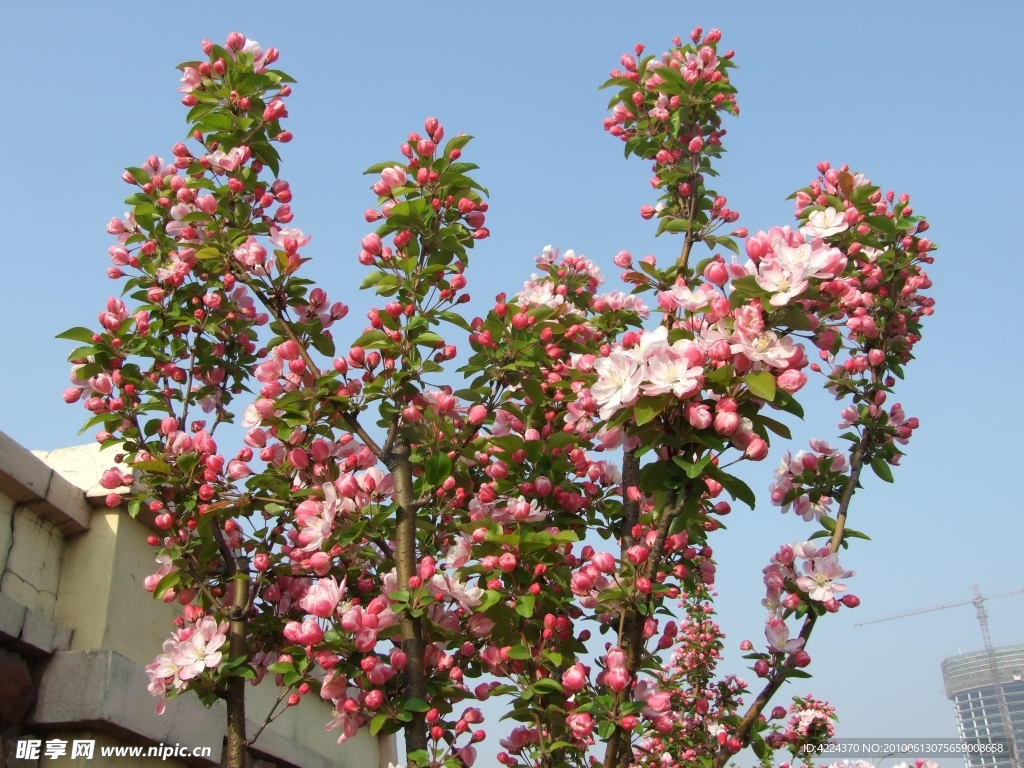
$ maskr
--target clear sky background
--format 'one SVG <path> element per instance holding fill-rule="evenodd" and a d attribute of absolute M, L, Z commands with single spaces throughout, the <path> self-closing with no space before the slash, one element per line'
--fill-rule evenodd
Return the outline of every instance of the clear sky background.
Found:
<path fill-rule="evenodd" d="M 1024 532 L 1020 496 L 1022 427 L 1019 287 L 1024 281 L 1020 251 L 1023 5 L 1017 2 L 714 3 L 506 3 L 211 3 L 194 6 L 148 3 L 5 3 L 0 28 L 0 65 L 6 73 L 0 129 L 0 209 L 7 222 L 2 242 L 0 428 L 29 448 L 48 449 L 86 441 L 76 434 L 85 412 L 62 404 L 71 344 L 52 338 L 70 325 L 92 325 L 109 292 L 106 220 L 125 211 L 121 170 L 155 153 L 166 157 L 185 131 L 175 63 L 198 57 L 202 37 L 222 41 L 233 28 L 283 52 L 279 66 L 297 78 L 282 171 L 293 187 L 296 224 L 312 235 L 310 275 L 354 310 L 335 332 L 339 340 L 360 333 L 370 298 L 353 294 L 363 271 L 354 258 L 366 226 L 361 212 L 375 201 L 361 172 L 374 162 L 398 156 L 398 144 L 430 114 L 439 117 L 448 132 L 478 136 L 465 152 L 492 193 L 489 238 L 475 251 L 468 277 L 481 303 L 502 290 L 517 291 L 544 244 L 576 249 L 601 264 L 612 286 L 618 273 L 610 259 L 620 249 L 672 259 L 680 244 L 640 219 L 638 208 L 653 199 L 643 163 L 624 161 L 620 144 L 600 128 L 608 96 L 596 88 L 638 40 L 659 52 L 697 24 L 724 30 L 723 48 L 735 48 L 741 117 L 730 122 L 718 188 L 752 231 L 793 220 L 788 194 L 809 181 L 819 160 L 849 164 L 886 188 L 911 192 L 916 212 L 928 215 L 939 251 L 931 273 L 937 305 L 897 399 L 922 422 L 891 487 L 871 476 L 853 504 L 851 524 L 874 538 L 844 555 L 844 564 L 858 571 L 850 586 L 864 604 L 821 623 L 810 644 L 815 679 L 790 688 L 787 695 L 814 692 L 839 706 L 840 735 L 866 737 L 954 737 L 953 708 L 941 692 L 940 659 L 982 646 L 971 606 L 860 628 L 854 622 L 970 596 L 974 582 L 989 594 L 1024 588 Z M 762 495 L 757 511 L 737 510 L 713 541 L 719 563 L 720 616 L 729 639 L 724 671 L 747 672 L 735 646 L 746 636 L 762 643 L 761 569 L 779 543 L 805 537 L 813 528 L 768 506 L 765 491 L 780 448 L 747 475 Z M 1024 596 L 990 604 L 994 643 L 1024 643 Z M 825 392 L 807 393 L 808 419 L 794 430 L 800 439 L 835 436 L 838 409 Z"/>

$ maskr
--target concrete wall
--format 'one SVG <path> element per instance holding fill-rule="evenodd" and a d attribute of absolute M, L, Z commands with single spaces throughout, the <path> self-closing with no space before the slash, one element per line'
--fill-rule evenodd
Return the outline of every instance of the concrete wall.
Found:
<path fill-rule="evenodd" d="M 221 759 L 225 716 L 222 702 L 207 710 L 191 694 L 171 700 L 163 717 L 155 714 L 156 701 L 147 693 L 145 667 L 159 651 L 182 607 L 154 600 L 143 588 L 143 579 L 155 570 L 153 550 L 145 541 L 152 531 L 142 519 L 134 519 L 123 509 L 105 507 L 106 491 L 98 486 L 99 475 L 113 464 L 111 454 L 101 455 L 96 445 L 32 454 L 0 432 L 0 768 L 102 765 L 101 748 L 161 744 L 212 747 L 212 759 L 163 759 L 166 766 L 217 765 Z M 378 741 L 365 730 L 341 746 L 324 726 L 331 718 L 330 704 L 307 696 L 299 706 L 287 711 L 263 732 L 253 749 L 258 758 L 253 768 L 329 768 L 378 768 L 396 760 L 394 738 Z M 17 760 L 16 741 L 28 739 L 96 740 L 94 760 L 65 756 L 55 759 Z M 277 698 L 271 679 L 246 689 L 250 733 L 254 732 Z M 157 757 L 117 757 L 117 766 L 154 765 Z"/>

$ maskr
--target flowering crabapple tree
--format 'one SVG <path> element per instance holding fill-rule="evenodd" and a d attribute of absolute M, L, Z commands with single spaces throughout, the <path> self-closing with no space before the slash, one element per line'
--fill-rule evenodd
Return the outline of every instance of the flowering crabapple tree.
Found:
<path fill-rule="evenodd" d="M 747 745 L 768 765 L 776 752 L 828 740 L 835 713 L 812 696 L 769 708 L 786 680 L 807 677 L 808 642 L 819 619 L 859 603 L 841 581 L 852 576 L 838 558 L 861 533 L 846 524 L 865 466 L 887 483 L 917 422 L 887 400 L 919 340 L 933 247 L 907 196 L 885 192 L 860 174 L 821 162 L 816 178 L 796 194 L 796 224 L 753 234 L 730 227 L 739 217 L 708 184 L 725 135 L 721 118 L 740 112 L 729 74 L 734 53 L 719 51 L 720 32 L 696 30 L 661 56 L 625 55 L 605 86 L 614 91 L 605 129 L 652 167 L 659 199 L 640 213 L 680 239 L 680 255 L 667 263 L 617 254 L 625 289 L 601 293 L 602 272 L 587 258 L 546 248 L 522 291 L 499 295 L 483 317 L 463 316 L 470 254 L 488 236 L 486 192 L 462 157 L 470 136 L 449 137 L 433 117 L 401 145 L 399 158 L 371 166 L 373 202 L 357 260 L 366 270 L 363 286 L 381 297 L 365 328 L 339 347 L 335 337 L 348 308 L 301 276 L 309 236 L 293 226 L 292 192 L 278 172 L 292 78 L 271 67 L 279 54 L 233 32 L 223 46 L 204 41 L 204 59 L 181 65 L 190 132 L 169 163 L 155 155 L 123 175 L 132 189 L 125 218 L 110 220 L 110 278 L 122 282 L 122 298 L 108 298 L 97 331 L 76 327 L 61 336 L 80 342 L 65 400 L 85 404 L 100 445 L 116 446 L 118 466 L 104 473 L 110 503 L 151 518 L 158 569 L 145 583 L 156 598 L 185 608 L 148 675 L 159 702 L 192 691 L 205 703 L 227 702 L 227 765 L 239 768 L 264 726 L 311 694 L 333 703 L 340 743 L 366 725 L 374 735 L 403 731 L 410 766 L 470 766 L 485 735 L 477 702 L 506 693 L 515 727 L 498 761 L 509 766 L 721 766 Z M 798 397 L 811 373 L 842 403 L 842 449 L 814 439 L 808 450 L 785 454 L 771 486 L 770 501 L 810 523 L 808 539 L 766 553 L 766 645 L 740 644 L 761 683 L 755 694 L 739 676 L 717 674 L 725 638 L 714 619 L 715 564 L 711 542 L 731 508 L 723 493 L 753 508 L 756 495 L 729 467 L 767 458 L 772 439 L 790 439 L 779 412 L 803 416 Z M 254 734 L 245 729 L 245 684 L 277 686 L 277 704 Z M 455 388 L 444 380 L 457 343 L 469 348 Z M 243 445 L 225 451 L 223 424 L 245 426 Z M 746 262 L 716 252 L 740 252 L 734 238 L 745 238 Z M 712 253 L 697 261 L 697 243 Z"/>

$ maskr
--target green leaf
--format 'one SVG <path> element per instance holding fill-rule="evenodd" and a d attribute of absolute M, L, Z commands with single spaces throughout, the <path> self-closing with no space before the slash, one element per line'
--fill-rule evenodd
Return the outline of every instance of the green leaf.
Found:
<path fill-rule="evenodd" d="M 521 387 L 533 405 L 540 405 L 544 402 L 545 398 L 543 390 L 540 384 L 536 379 L 524 377 L 521 382 Z"/>
<path fill-rule="evenodd" d="M 94 331 L 83 327 L 74 327 L 56 336 L 55 338 L 82 342 L 87 343 L 93 343 Z"/>
<path fill-rule="evenodd" d="M 882 459 L 877 457 L 871 461 L 871 466 L 876 475 L 884 481 L 889 483 L 893 483 L 894 479 L 889 465 Z"/>
<path fill-rule="evenodd" d="M 372 736 L 376 736 L 388 719 L 388 714 L 380 713 L 373 717 L 370 723 L 370 732 Z"/>
<path fill-rule="evenodd" d="M 171 474 L 172 470 L 171 466 L 161 460 L 151 459 L 152 460 L 136 461 L 132 466 L 133 469 L 138 469 L 144 472 L 150 472 L 160 474 Z"/>
<path fill-rule="evenodd" d="M 481 603 L 477 608 L 477 613 L 483 613 L 496 604 L 502 599 L 502 594 L 495 590 L 487 590 L 485 593 Z"/>
<path fill-rule="evenodd" d="M 517 600 L 516 607 L 516 612 L 527 619 L 533 616 L 536 598 L 533 594 L 520 596 Z"/>
<path fill-rule="evenodd" d="M 517 660 L 526 660 L 532 658 L 532 655 L 528 649 L 521 645 L 516 645 L 509 648 L 508 653 L 509 658 Z"/>
<path fill-rule="evenodd" d="M 865 221 L 870 227 L 895 240 L 898 234 L 895 222 L 888 217 L 879 215 L 880 216 L 868 216 Z"/>
<path fill-rule="evenodd" d="M 561 693 L 563 690 L 562 686 L 558 681 L 551 678 L 541 678 L 535 682 L 532 686 L 535 691 L 541 694 L 550 693 Z"/>
<path fill-rule="evenodd" d="M 335 356 L 335 345 L 333 339 L 324 333 L 313 335 L 311 339 L 313 347 L 324 356 L 331 357 Z"/>
<path fill-rule="evenodd" d="M 182 577 L 182 571 L 178 570 L 167 574 L 161 579 L 154 590 L 153 595 L 153 599 L 162 599 L 167 590 L 172 588 L 180 584 Z"/>
<path fill-rule="evenodd" d="M 756 499 L 755 495 L 748 485 L 738 478 L 719 469 L 715 465 L 711 464 L 706 467 L 706 471 L 709 475 L 723 486 L 730 494 L 733 499 L 742 501 L 752 509 L 755 509 Z"/>
<path fill-rule="evenodd" d="M 673 457 L 674 462 L 684 469 L 688 478 L 693 479 L 699 476 L 704 469 L 712 460 L 713 456 L 709 453 L 695 463 L 691 463 L 686 461 L 679 456 Z"/>
<path fill-rule="evenodd" d="M 411 698 L 404 703 L 403 710 L 415 712 L 426 712 L 430 710 L 430 705 L 421 699 L 415 698 Z"/>
<path fill-rule="evenodd" d="M 663 396 L 657 397 L 641 397 L 633 407 L 634 417 L 637 425 L 643 425 L 649 423 L 659 415 L 664 409 L 667 403 L 667 399 Z"/>
<path fill-rule="evenodd" d="M 748 388 L 755 396 L 770 402 L 775 399 L 776 391 L 776 383 L 775 379 L 769 371 L 761 371 L 748 374 L 743 378 Z"/>
<path fill-rule="evenodd" d="M 759 414 L 756 418 L 761 423 L 768 429 L 787 440 L 792 439 L 791 430 L 784 424 L 768 417 Z"/>
<path fill-rule="evenodd" d="M 461 149 L 472 140 L 472 136 L 463 134 L 453 137 L 448 141 L 443 150 L 443 154 L 446 158 L 453 149 Z"/>
<path fill-rule="evenodd" d="M 423 477 L 426 484 L 431 487 L 435 487 L 441 483 L 451 475 L 452 467 L 452 462 L 446 454 L 441 451 L 432 455 L 428 460 L 425 469 Z"/>
<path fill-rule="evenodd" d="M 659 232 L 673 232 L 673 233 L 689 231 L 692 225 L 691 221 L 687 219 L 663 219 L 659 227 Z"/>

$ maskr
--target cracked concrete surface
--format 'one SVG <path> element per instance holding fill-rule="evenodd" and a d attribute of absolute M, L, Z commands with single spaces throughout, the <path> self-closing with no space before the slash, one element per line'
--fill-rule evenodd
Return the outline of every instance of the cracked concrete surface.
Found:
<path fill-rule="evenodd" d="M 0 506 L 0 550 L 3 566 L 0 578 L 0 592 L 33 610 L 48 617 L 53 616 L 64 545 L 64 538 L 54 524 L 43 520 L 22 505 L 13 506 L 10 516 L 5 520 Z M 7 547 L 3 547 L 5 534 L 9 542 Z"/>

